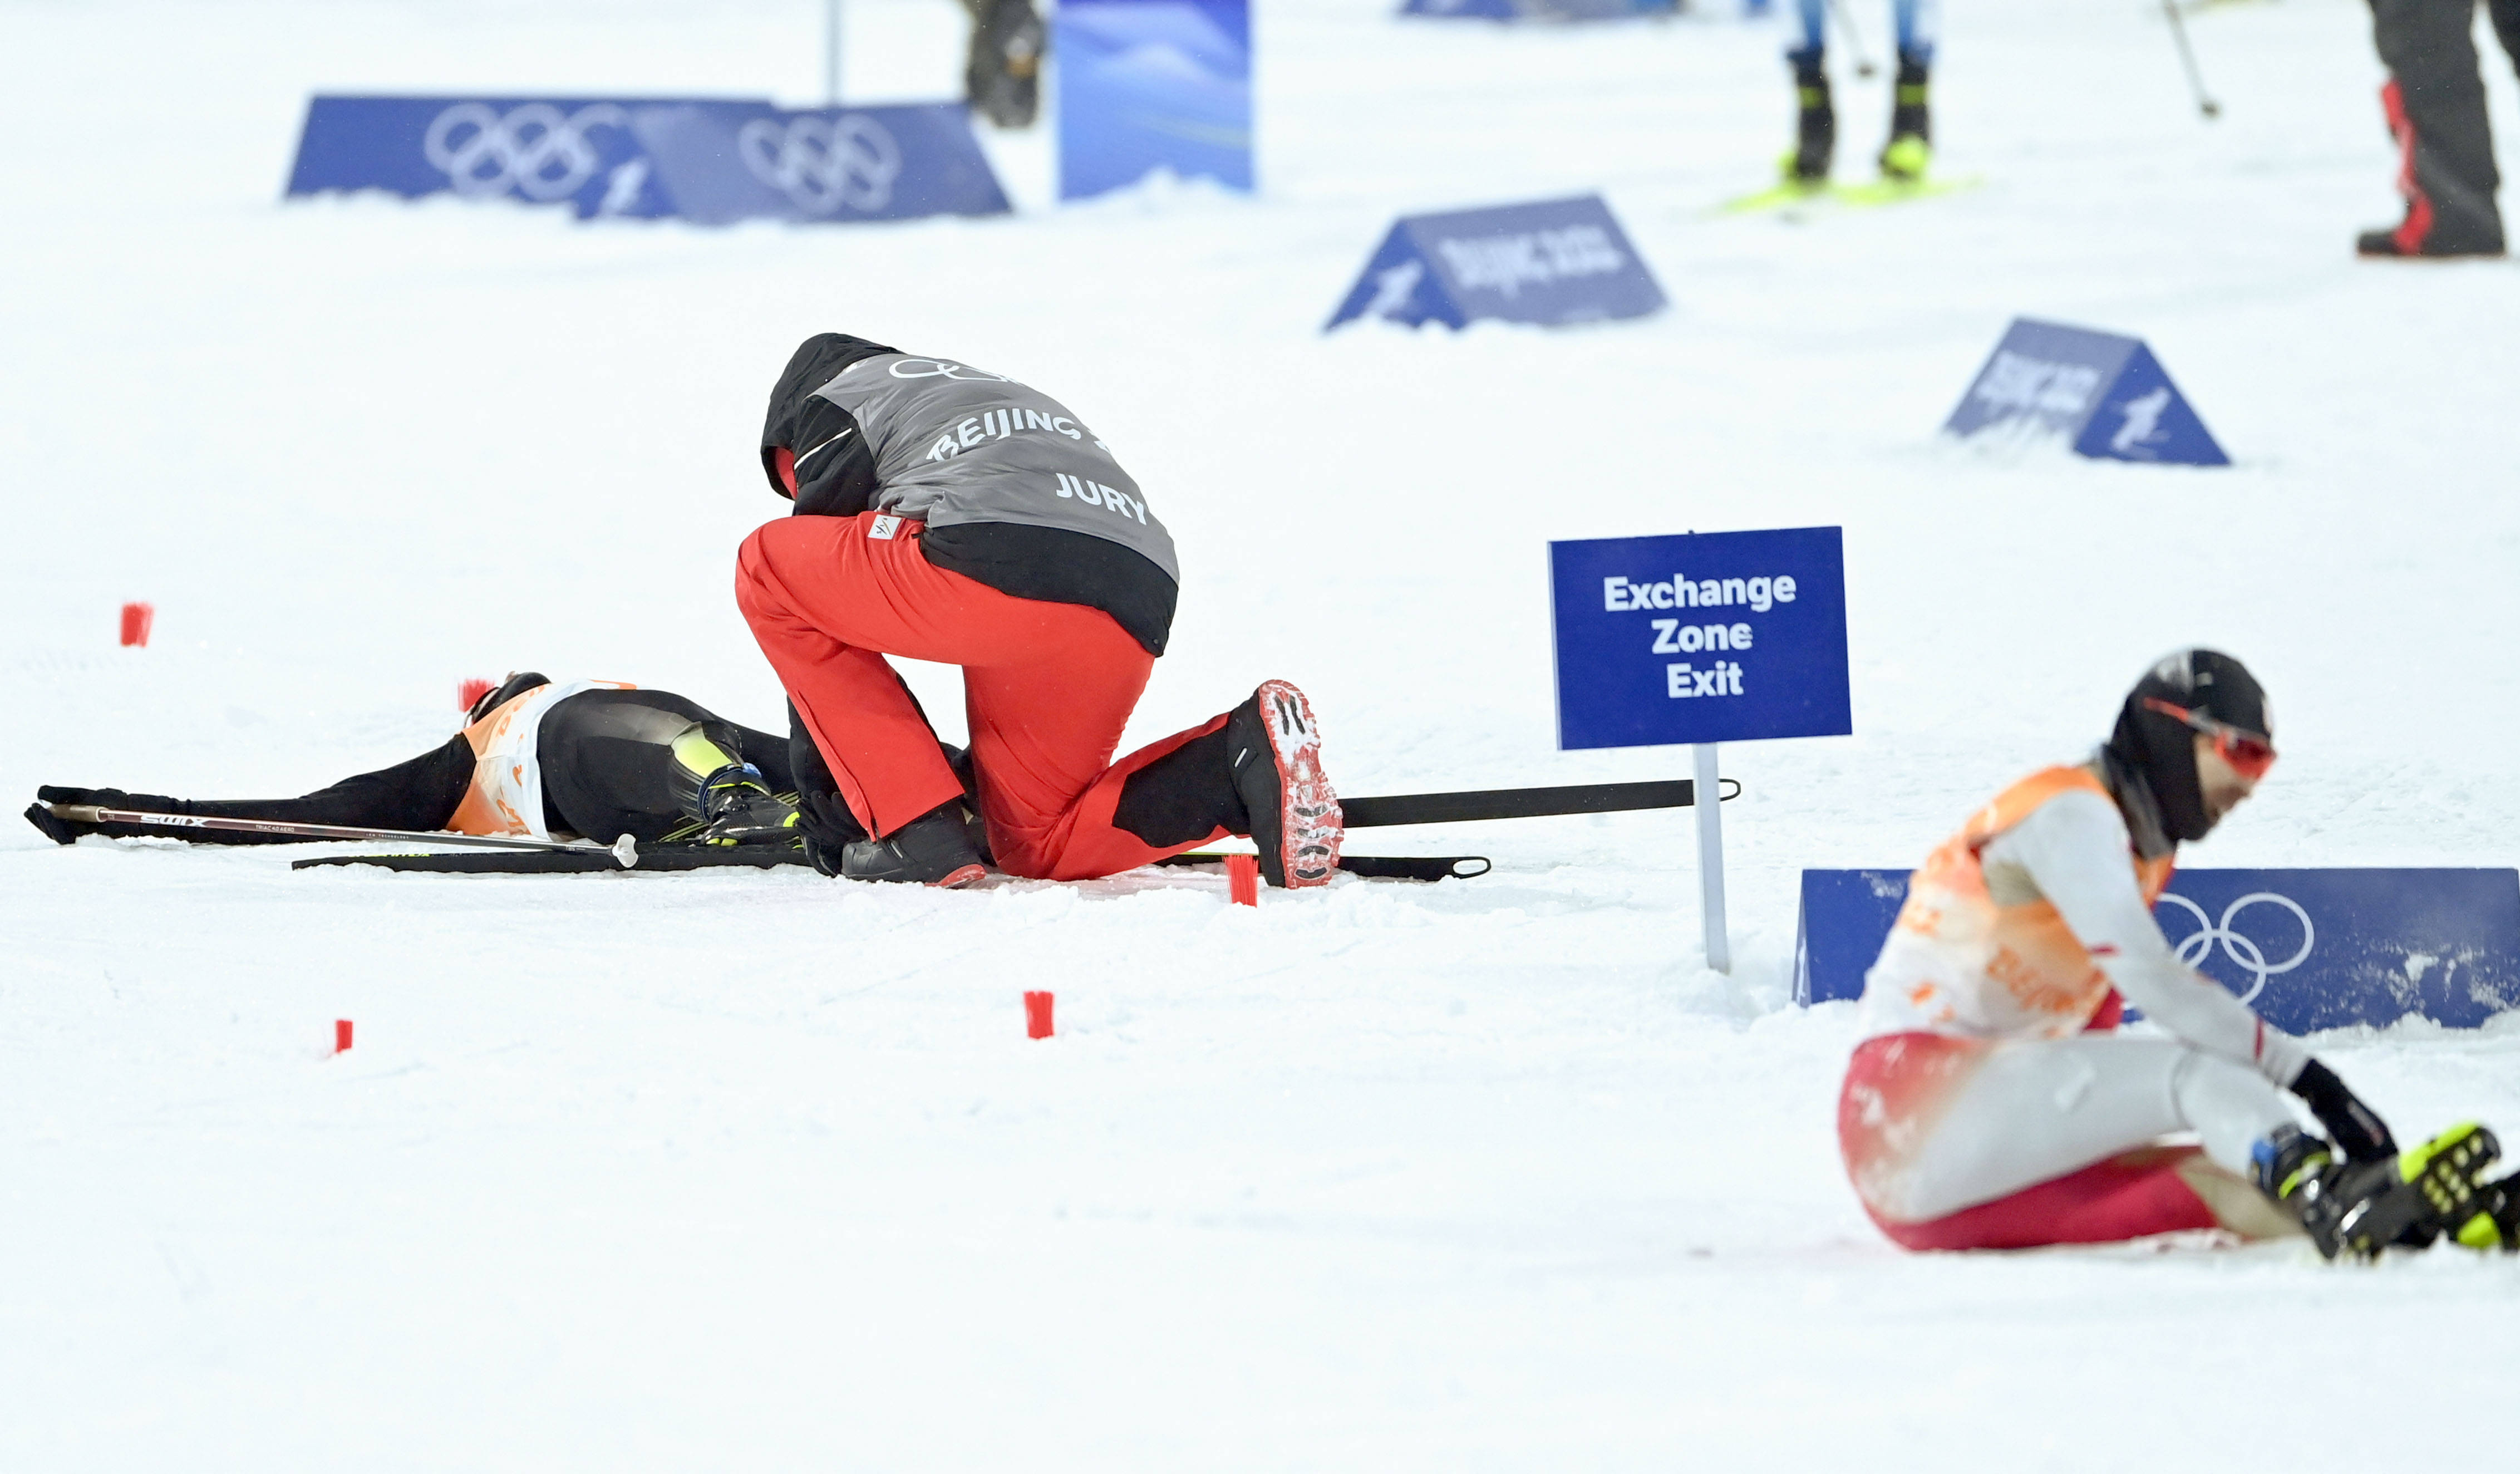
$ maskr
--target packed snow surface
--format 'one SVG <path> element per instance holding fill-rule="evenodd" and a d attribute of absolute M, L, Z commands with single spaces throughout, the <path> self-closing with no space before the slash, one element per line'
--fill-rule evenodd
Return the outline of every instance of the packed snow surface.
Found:
<path fill-rule="evenodd" d="M 1231 908 L 1221 875 L 1165 872 L 939 895 L 780 874 L 504 878 L 289 871 L 292 852 L 0 838 L 0 1467 L 16 1470 L 2370 1468 L 2425 1456 L 2509 1396 L 2520 1265 L 2445 1253 L 2352 1271 L 2282 1245 L 1907 1257 L 1877 1236 L 1842 1180 L 1831 1118 L 1852 1014 L 1786 1002 L 1799 867 L 1911 864 L 2007 779 L 2088 749 L 2147 661 L 2187 642 L 2242 654 L 2275 693 L 2285 760 L 2193 864 L 2511 864 L 2519 800 L 2512 475 L 2520 278 L 2511 266 L 2357 263 L 2352 231 L 2396 218 L 2365 8 L 2352 0 L 2212 6 L 2187 19 L 2223 119 L 2195 115 L 2159 8 L 2139 0 L 1952 0 L 1937 91 L 1941 171 L 1981 187 L 1901 207 L 1722 215 L 1770 179 L 1791 116 L 1776 26 L 1723 18 L 1552 28 L 1399 21 L 1380 0 L 1270 0 L 1258 14 L 1260 194 L 1166 183 L 1066 209 L 1050 201 L 1047 131 L 990 139 L 1019 212 L 870 228 L 593 226 L 520 206 L 277 198 L 310 91 L 818 94 L 821 7 L 806 0 L 12 4 L 0 5 L 0 789 L 18 804 L 41 781 L 213 796 L 293 793 L 443 742 L 459 679 L 524 667 L 663 686 L 765 725 L 780 696 L 730 597 L 737 541 L 776 513 L 752 450 L 765 390 L 797 339 L 832 328 L 985 365 L 1065 399 L 1118 448 L 1182 546 L 1183 613 L 1130 740 L 1177 731 L 1282 674 L 1310 692 L 1350 794 L 1685 775 L 1683 752 L 1553 750 L 1543 546 L 1553 537 L 1842 524 L 1848 556 L 1856 736 L 1727 748 L 1734 972 L 1704 969 L 1685 813 L 1362 833 L 1357 851 L 1490 853 L 1493 876 L 1435 886 L 1347 882 Z M 1580 331 L 1318 329 L 1394 214 L 1601 189 L 1675 301 L 1655 319 Z M 2144 336 L 2238 464 L 2201 473 L 1948 444 L 1934 430 L 2015 313 Z M 2520 1030 L 2399 1029 L 2316 1042 L 2408 1134 L 2472 1116 L 2520 1131 Z M 945 0 L 848 0 L 847 91 L 862 101 L 952 94 L 963 21 Z M 1845 179 L 1864 177 L 1889 99 L 1839 57 Z M 115 647 L 122 601 L 158 606 L 148 649 Z M 1024 1038 L 1023 990 L 1057 993 L 1058 1036 Z M 960 730 L 951 671 L 918 670 L 929 711 Z M 2506 143 L 2511 72 L 2487 56 Z"/>

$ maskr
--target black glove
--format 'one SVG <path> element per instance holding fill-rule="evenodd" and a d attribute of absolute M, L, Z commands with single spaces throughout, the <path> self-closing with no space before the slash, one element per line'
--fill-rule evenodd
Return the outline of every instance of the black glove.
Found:
<path fill-rule="evenodd" d="M 58 844 L 68 845 L 80 837 L 93 834 L 123 837 L 165 832 L 127 824 L 99 824 L 65 819 L 51 813 L 46 806 L 57 805 L 88 806 L 169 813 L 188 813 L 189 807 L 171 797 L 157 795 L 133 795 L 117 789 L 97 789 L 44 785 L 38 787 L 38 803 L 24 811 L 29 822 Z"/>
<path fill-rule="evenodd" d="M 2384 1122 L 2352 1092 L 2332 1071 L 2315 1059 L 2306 1065 L 2289 1088 L 2307 1102 L 2327 1132 L 2333 1145 L 2344 1152 L 2349 1161 L 2360 1163 L 2389 1158 L 2397 1153 L 2396 1142 Z"/>

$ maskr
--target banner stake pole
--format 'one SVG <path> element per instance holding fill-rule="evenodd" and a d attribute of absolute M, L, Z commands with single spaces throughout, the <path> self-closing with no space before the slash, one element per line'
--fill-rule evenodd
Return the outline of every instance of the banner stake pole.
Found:
<path fill-rule="evenodd" d="M 1706 965 L 1717 972 L 1729 974 L 1731 963 L 1727 931 L 1721 826 L 1720 779 L 1717 743 L 1694 744 L 1695 792 L 1702 800 L 1693 806 L 1695 811 Z M 1716 796 L 1716 802 L 1702 802 L 1709 795 Z"/>
<path fill-rule="evenodd" d="M 840 101 L 840 0 L 827 0 L 826 95 L 828 107 L 837 108 Z"/>

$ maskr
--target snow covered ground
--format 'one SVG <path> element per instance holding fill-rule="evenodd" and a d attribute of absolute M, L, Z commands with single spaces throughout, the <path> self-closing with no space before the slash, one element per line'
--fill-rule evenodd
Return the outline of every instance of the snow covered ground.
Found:
<path fill-rule="evenodd" d="M 2138 0 L 1951 0 L 1938 97 L 1943 168 L 1985 187 L 1928 204 L 1792 219 L 1713 212 L 1769 178 L 1790 115 L 1774 28 L 1730 20 L 1528 29 L 1393 20 L 1377 0 L 1271 0 L 1259 8 L 1261 194 L 1174 187 L 1053 210 L 1042 137 L 993 140 L 1021 214 L 861 229 L 587 225 L 511 206 L 277 201 L 309 90 L 817 93 L 820 7 L 809 0 L 120 3 L 0 3 L 0 795 L 60 781 L 208 795 L 295 792 L 443 741 L 459 678 L 524 667 L 660 684 L 765 725 L 779 696 L 729 597 L 734 545 L 773 513 L 751 453 L 763 392 L 796 339 L 838 328 L 997 368 L 1078 405 L 1121 451 L 1183 545 L 1183 615 L 1131 737 L 1151 740 L 1285 674 L 1312 692 L 1349 793 L 1678 775 L 1680 752 L 1553 753 L 1542 555 L 1548 537 L 1838 523 L 1847 529 L 1857 736 L 1728 749 L 1735 974 L 1701 968 L 1687 817 L 1652 814 L 1361 835 L 1358 850 L 1491 852 L 1492 877 L 1426 888 L 1352 882 L 1238 910 L 1197 874 L 929 895 L 784 875 L 511 879 L 289 872 L 290 852 L 0 842 L 0 1469 L 2187 1469 L 2396 1464 L 2507 1394 L 2520 1266 L 2442 1254 L 2356 1272 L 2282 1247 L 1905 1258 L 1872 1232 L 1837 1169 L 1830 1116 L 1852 1018 L 1784 1003 L 1800 866 L 1912 863 L 2001 782 L 2092 744 L 2147 660 L 2191 641 L 2241 653 L 2276 693 L 2286 760 L 2195 864 L 2513 863 L 2514 386 L 2520 271 L 2355 262 L 2352 231 L 2396 218 L 2363 5 L 2318 0 L 2212 7 L 2189 23 L 2225 118 L 2195 117 L 2157 8 Z M 1602 188 L 1676 303 L 1658 319 L 1582 332 L 1317 330 L 1394 213 Z M 1932 433 L 2016 312 L 2144 335 L 2240 464 L 2208 474 L 1968 451 Z M 2520 1028 L 2321 1039 L 2318 1048 L 2408 1132 L 2471 1115 L 2520 1130 Z M 950 93 L 962 21 L 943 0 L 849 0 L 848 94 L 861 101 Z M 1878 147 L 1887 90 L 1841 68 L 1845 178 Z M 1023 1038 L 1023 990 L 1058 992 L 1059 1036 Z M 123 600 L 158 606 L 150 648 L 114 647 Z M 2514 139 L 2510 69 L 2488 55 L 2498 123 Z M 929 709 L 954 725 L 951 676 L 919 671 Z"/>

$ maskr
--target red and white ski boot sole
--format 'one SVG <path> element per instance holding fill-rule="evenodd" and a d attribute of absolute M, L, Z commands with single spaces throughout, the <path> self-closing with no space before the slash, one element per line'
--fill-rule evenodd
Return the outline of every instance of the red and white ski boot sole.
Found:
<path fill-rule="evenodd" d="M 1336 796 L 1321 767 L 1319 728 L 1305 695 L 1290 682 L 1275 679 L 1264 682 L 1255 692 L 1280 777 L 1282 872 L 1288 889 L 1325 885 L 1335 876 L 1344 835 L 1343 814 Z"/>

